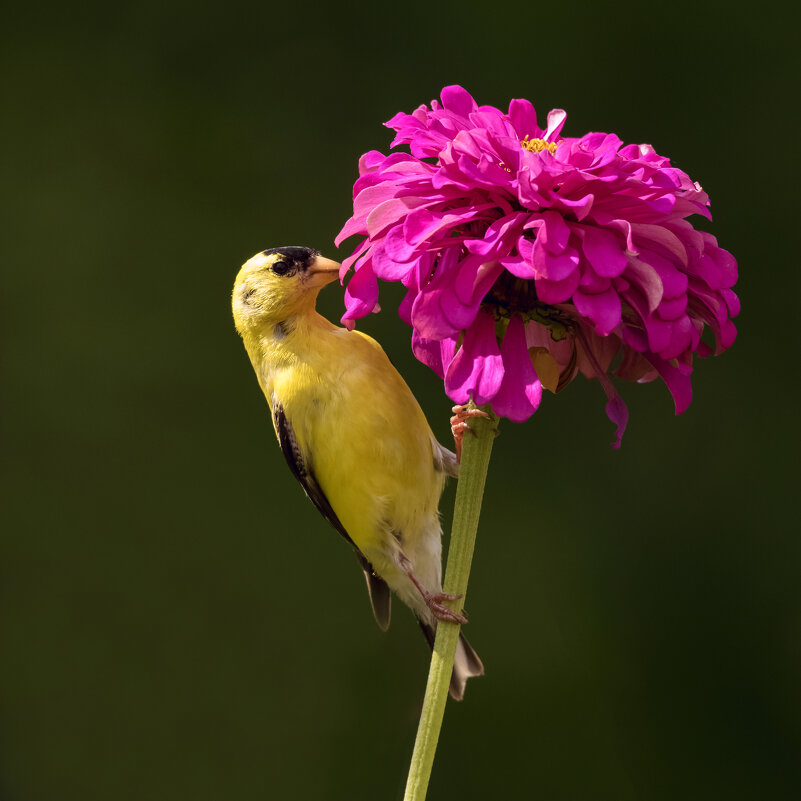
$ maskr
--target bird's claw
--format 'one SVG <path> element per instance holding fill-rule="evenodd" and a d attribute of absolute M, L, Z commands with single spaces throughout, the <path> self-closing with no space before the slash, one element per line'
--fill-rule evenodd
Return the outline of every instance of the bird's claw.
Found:
<path fill-rule="evenodd" d="M 463 594 L 448 593 L 443 592 L 439 592 L 431 596 L 436 602 L 449 601 L 453 601 L 461 599 L 463 596 Z"/>
<path fill-rule="evenodd" d="M 446 593 L 442 591 L 435 593 L 431 593 L 419 583 L 413 573 L 409 570 L 407 574 L 410 579 L 422 596 L 426 604 L 437 620 L 463 625 L 468 622 L 467 618 L 462 614 L 456 612 L 445 605 L 443 601 L 455 601 L 463 598 L 462 594 L 458 594 Z"/>
<path fill-rule="evenodd" d="M 470 427 L 468 421 L 469 418 L 485 418 L 489 419 L 489 415 L 485 412 L 479 409 L 468 409 L 466 406 L 458 405 L 451 408 L 454 413 L 450 420 L 456 451 L 457 460 L 460 464 L 463 436 L 466 431 L 475 434 Z"/>
<path fill-rule="evenodd" d="M 451 601 L 460 599 L 463 595 L 458 595 L 441 592 L 436 594 L 430 595 L 425 599 L 429 608 L 438 620 L 463 625 L 468 622 L 466 616 L 451 609 L 443 604 L 442 601 Z"/>

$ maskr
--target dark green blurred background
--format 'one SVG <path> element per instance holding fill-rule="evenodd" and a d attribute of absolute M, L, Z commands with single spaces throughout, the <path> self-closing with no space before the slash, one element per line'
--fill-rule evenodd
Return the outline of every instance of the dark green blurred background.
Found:
<path fill-rule="evenodd" d="M 358 156 L 391 141 L 382 121 L 437 96 L 442 85 L 461 82 L 481 102 L 505 107 L 511 97 L 528 96 L 541 111 L 568 109 L 567 135 L 611 129 L 627 141 L 650 142 L 709 191 L 716 222 L 707 226 L 740 261 L 740 339 L 727 355 L 698 364 L 690 411 L 676 419 L 664 385 L 621 386 L 632 416 L 622 452 L 609 449 L 613 432 L 598 382 L 578 381 L 524 425 L 505 424 L 493 456 L 470 590 L 470 638 L 487 665 L 487 677 L 471 682 L 465 703 L 448 705 L 430 799 L 788 799 L 801 797 L 801 607 L 797 464 L 798 140 L 796 28 L 767 3 L 740 13 L 718 4 L 423 4 L 351 7 L 236 2 L 215 7 L 169 1 L 7 10 L 0 36 L 2 75 L 2 564 L 0 724 L 0 796 L 6 801 L 199 801 L 223 799 L 400 799 L 427 671 L 428 653 L 409 612 L 398 606 L 389 634 L 377 631 L 353 554 L 313 509 L 283 464 L 255 378 L 230 320 L 229 293 L 237 267 L 269 245 L 308 244 L 337 258 L 332 239 L 348 215 Z M 410 383 L 444 442 L 449 406 L 436 376 L 412 359 L 407 329 L 394 312 L 399 295 L 386 291 L 383 313 L 366 321 Z M 328 317 L 341 315 L 341 289 L 334 284 L 320 301 Z M 442 502 L 446 526 L 454 494 L 451 486 Z"/>

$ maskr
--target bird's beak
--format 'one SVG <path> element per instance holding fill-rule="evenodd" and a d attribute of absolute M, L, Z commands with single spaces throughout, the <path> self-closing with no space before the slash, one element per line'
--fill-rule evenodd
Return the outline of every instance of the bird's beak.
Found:
<path fill-rule="evenodd" d="M 310 265 L 307 271 L 307 275 L 315 277 L 315 283 L 322 285 L 329 283 L 337 278 L 339 274 L 340 264 L 322 256 L 318 255 Z"/>

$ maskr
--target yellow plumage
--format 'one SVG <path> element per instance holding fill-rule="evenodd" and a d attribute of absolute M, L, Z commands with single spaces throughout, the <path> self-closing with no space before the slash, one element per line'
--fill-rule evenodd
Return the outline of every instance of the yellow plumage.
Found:
<path fill-rule="evenodd" d="M 389 586 L 412 609 L 431 644 L 437 620 L 456 617 L 441 601 L 441 532 L 437 507 L 447 473 L 456 473 L 456 457 L 437 442 L 413 394 L 374 338 L 336 326 L 317 313 L 314 306 L 319 289 L 337 277 L 339 265 L 306 248 L 288 247 L 263 251 L 244 264 L 236 279 L 232 299 L 234 320 L 269 405 L 279 442 L 291 468 L 318 509 L 355 546 L 366 576 L 376 619 L 384 629 L 389 623 Z M 475 651 L 462 639 L 456 660 L 450 694 L 460 699 L 467 677 L 484 673 Z"/>

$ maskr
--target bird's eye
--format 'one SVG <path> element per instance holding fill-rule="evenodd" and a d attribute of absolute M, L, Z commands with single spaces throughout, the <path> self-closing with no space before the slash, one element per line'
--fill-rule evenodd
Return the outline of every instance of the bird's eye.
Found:
<path fill-rule="evenodd" d="M 290 264 L 282 260 L 279 260 L 272 265 L 271 269 L 276 275 L 282 276 L 287 274 L 291 268 Z"/>

